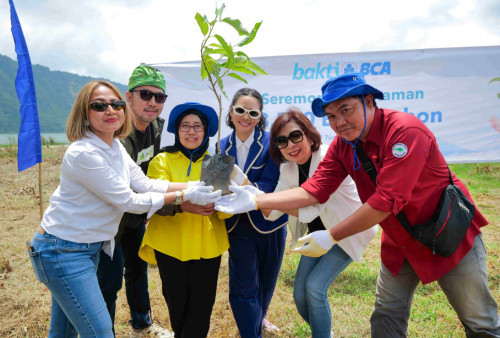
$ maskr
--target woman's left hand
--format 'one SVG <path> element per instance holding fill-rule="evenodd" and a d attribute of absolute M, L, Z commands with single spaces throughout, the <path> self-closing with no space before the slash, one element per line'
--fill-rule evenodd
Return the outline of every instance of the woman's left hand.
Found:
<path fill-rule="evenodd" d="M 331 249 L 336 242 L 333 239 L 329 231 L 327 230 L 319 230 L 311 233 L 299 239 L 297 242 L 303 246 L 294 249 L 294 252 L 307 256 L 312 257 L 318 257 L 323 255 Z"/>
<path fill-rule="evenodd" d="M 191 201 L 191 203 L 199 205 L 205 205 L 210 203 L 214 203 L 221 198 L 221 190 L 219 190 L 212 192 L 214 186 L 192 186 L 183 190 L 184 201 Z"/>

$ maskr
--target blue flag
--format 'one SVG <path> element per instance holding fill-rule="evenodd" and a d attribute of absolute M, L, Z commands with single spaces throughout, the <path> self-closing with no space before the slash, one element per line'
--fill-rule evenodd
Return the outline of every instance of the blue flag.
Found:
<path fill-rule="evenodd" d="M 11 20 L 12 30 L 18 62 L 18 70 L 15 84 L 20 106 L 21 123 L 18 138 L 18 171 L 24 170 L 38 163 L 42 162 L 41 139 L 37 105 L 34 81 L 31 62 L 27 46 L 17 14 L 12 0 L 9 1 L 11 12 Z"/>

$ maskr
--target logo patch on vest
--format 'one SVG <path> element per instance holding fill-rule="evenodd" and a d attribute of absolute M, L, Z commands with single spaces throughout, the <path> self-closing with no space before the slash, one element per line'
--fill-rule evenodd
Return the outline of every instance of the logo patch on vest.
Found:
<path fill-rule="evenodd" d="M 151 146 L 140 151 L 138 154 L 136 163 L 139 165 L 150 160 L 154 157 L 154 145 L 151 145 Z"/>
<path fill-rule="evenodd" d="M 400 158 L 401 158 L 407 155 L 408 151 L 408 149 L 406 145 L 402 143 L 396 143 L 392 148 L 392 152 L 395 157 Z"/>

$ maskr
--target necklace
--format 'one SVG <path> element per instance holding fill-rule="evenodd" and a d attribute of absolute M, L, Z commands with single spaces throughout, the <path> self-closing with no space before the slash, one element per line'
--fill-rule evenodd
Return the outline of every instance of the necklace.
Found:
<path fill-rule="evenodd" d="M 300 171 L 303 175 L 306 181 L 308 178 L 308 174 L 306 174 L 303 170 L 299 164 L 298 167 Z"/>

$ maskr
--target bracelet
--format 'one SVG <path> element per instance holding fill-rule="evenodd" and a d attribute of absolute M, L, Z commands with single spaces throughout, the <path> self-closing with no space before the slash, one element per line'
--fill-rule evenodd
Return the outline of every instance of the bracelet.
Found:
<path fill-rule="evenodd" d="M 331 230 L 327 230 L 330 236 L 330 237 L 334 243 L 338 243 L 339 242 L 335 240 L 332 235 L 330 231 Z"/>

